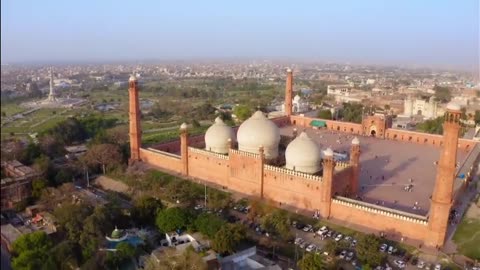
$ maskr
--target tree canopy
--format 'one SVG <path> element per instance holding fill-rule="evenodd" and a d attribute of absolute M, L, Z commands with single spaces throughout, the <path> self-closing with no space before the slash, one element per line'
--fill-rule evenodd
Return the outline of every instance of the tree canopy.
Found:
<path fill-rule="evenodd" d="M 174 231 L 178 229 L 182 229 L 189 225 L 191 218 L 188 212 L 184 209 L 177 207 L 172 207 L 158 212 L 156 219 L 156 224 L 159 230 L 163 232 L 169 232 Z"/>
<path fill-rule="evenodd" d="M 225 221 L 215 215 L 206 213 L 201 213 L 196 219 L 194 223 L 196 229 L 203 234 L 209 237 L 209 238 L 213 238 L 217 232 L 218 231 L 225 225 Z"/>
<path fill-rule="evenodd" d="M 443 127 L 444 117 L 437 117 L 439 118 L 431 119 L 427 120 L 417 125 L 416 128 L 418 130 L 426 133 L 437 134 L 442 134 L 443 132 Z"/>
<path fill-rule="evenodd" d="M 449 87 L 445 87 L 437 85 L 435 85 L 433 89 L 435 92 L 435 99 L 440 102 L 442 103 L 446 103 L 450 101 L 452 97 L 451 95 L 451 91 Z"/>
<path fill-rule="evenodd" d="M 239 106 L 235 106 L 233 112 L 240 121 L 243 121 L 247 119 L 252 115 L 252 111 L 251 108 L 245 105 L 237 105 Z"/>
<path fill-rule="evenodd" d="M 42 231 L 39 231 L 27 234 L 26 234 L 19 237 L 13 244 L 13 251 L 14 257 L 12 261 L 12 265 L 14 269 L 22 270 L 39 269 L 55 269 L 55 266 L 49 255 L 49 252 L 53 245 L 52 241 L 51 241 L 46 233 Z"/>
<path fill-rule="evenodd" d="M 327 269 L 327 266 L 320 254 L 314 253 L 306 253 L 297 263 L 298 267 L 302 270 L 323 270 Z"/>
<path fill-rule="evenodd" d="M 239 242 L 245 239 L 245 228 L 240 224 L 226 224 L 214 235 L 212 244 L 212 248 L 219 253 L 223 254 L 232 253 L 234 252 L 234 248 L 238 245 Z"/>
<path fill-rule="evenodd" d="M 279 236 L 283 239 L 286 240 L 292 237 L 290 230 L 290 221 L 287 212 L 283 210 L 277 209 L 269 213 L 261 218 L 261 227 L 270 233 Z"/>
<path fill-rule="evenodd" d="M 96 167 L 101 166 L 104 174 L 108 168 L 112 168 L 121 164 L 123 157 L 118 146 L 113 144 L 98 144 L 90 147 L 87 152 L 83 157 L 83 161 L 88 165 L 92 167 Z"/>
<path fill-rule="evenodd" d="M 143 196 L 134 201 L 134 207 L 132 208 L 131 213 L 132 218 L 137 224 L 141 226 L 150 225 L 155 225 L 155 217 L 158 211 L 163 209 L 164 207 L 160 200 L 150 196 Z"/>
<path fill-rule="evenodd" d="M 317 117 L 323 119 L 332 119 L 332 114 L 330 110 L 320 110 L 318 113 Z"/>
<path fill-rule="evenodd" d="M 365 235 L 359 239 L 356 250 L 357 250 L 357 257 L 363 264 L 367 264 L 371 266 L 376 266 L 381 265 L 384 261 L 386 257 L 384 253 L 379 252 L 379 247 L 381 243 L 379 238 L 373 234 L 368 234 L 370 235 Z"/>

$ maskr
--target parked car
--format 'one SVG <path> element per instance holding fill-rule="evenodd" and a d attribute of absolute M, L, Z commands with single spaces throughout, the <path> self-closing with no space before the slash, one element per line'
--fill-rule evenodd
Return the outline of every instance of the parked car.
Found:
<path fill-rule="evenodd" d="M 385 270 L 393 270 L 393 268 L 387 263 L 385 267 Z"/>
<path fill-rule="evenodd" d="M 313 231 L 313 229 L 312 225 L 308 225 L 310 224 L 306 225 L 303 229 L 304 232 L 309 232 Z"/>
<path fill-rule="evenodd" d="M 347 260 L 345 261 L 351 261 L 352 260 L 354 256 L 354 252 L 352 251 L 348 252 L 348 253 L 345 259 Z"/>
<path fill-rule="evenodd" d="M 294 244 L 298 245 L 304 242 L 304 240 L 302 238 L 298 237 L 297 239 L 296 237 Z"/>
<path fill-rule="evenodd" d="M 423 261 L 419 261 L 417 264 L 417 268 L 422 269 L 425 267 L 425 262 Z"/>
<path fill-rule="evenodd" d="M 441 265 L 440 264 L 436 264 L 434 269 L 437 270 L 441 270 Z"/>
<path fill-rule="evenodd" d="M 431 268 L 431 264 L 426 264 L 424 269 L 426 270 L 430 270 Z"/>
<path fill-rule="evenodd" d="M 327 233 L 327 237 L 332 237 L 335 232 L 331 230 L 330 229 Z"/>
<path fill-rule="evenodd" d="M 344 240 L 347 241 L 351 241 L 352 239 L 352 237 L 350 236 L 345 236 Z"/>
<path fill-rule="evenodd" d="M 356 246 L 357 242 L 357 240 L 355 239 L 353 239 L 350 246 L 353 248 Z"/>
<path fill-rule="evenodd" d="M 380 248 L 379 249 L 380 252 L 386 252 L 386 251 L 388 247 L 388 245 L 386 244 L 381 244 Z"/>
<path fill-rule="evenodd" d="M 406 265 L 404 261 L 400 260 L 394 260 L 394 264 L 399 268 L 401 269 L 405 268 Z"/>
<path fill-rule="evenodd" d="M 338 234 L 335 238 L 335 242 L 336 240 L 337 242 L 341 240 L 343 237 L 343 235 L 342 234 Z"/>
<path fill-rule="evenodd" d="M 309 244 L 307 242 L 303 242 L 301 243 L 300 243 L 299 247 L 303 249 L 307 247 Z"/>
<path fill-rule="evenodd" d="M 345 250 L 341 251 L 341 252 L 339 256 L 340 259 L 344 259 L 347 255 L 347 251 Z"/>
<path fill-rule="evenodd" d="M 301 230 L 305 227 L 305 225 L 301 223 L 298 223 L 295 225 L 296 229 Z"/>
<path fill-rule="evenodd" d="M 392 255 L 391 254 L 395 252 L 396 252 L 397 249 L 395 247 L 391 246 L 389 246 L 388 248 L 388 252 L 387 250 L 388 254 Z"/>
<path fill-rule="evenodd" d="M 311 252 L 315 250 L 316 249 L 316 245 L 312 244 L 310 244 L 306 249 L 307 252 Z"/>

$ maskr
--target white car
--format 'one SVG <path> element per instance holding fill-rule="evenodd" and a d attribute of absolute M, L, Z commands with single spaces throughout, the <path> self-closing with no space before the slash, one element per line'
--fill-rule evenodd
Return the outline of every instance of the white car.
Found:
<path fill-rule="evenodd" d="M 344 259 L 346 257 L 347 253 L 347 252 L 348 251 L 344 250 L 340 253 L 339 257 L 340 259 Z"/>
<path fill-rule="evenodd" d="M 393 270 L 393 268 L 389 266 L 391 265 L 387 264 L 386 263 L 385 270 Z"/>
<path fill-rule="evenodd" d="M 351 236 L 347 236 L 343 239 L 346 241 L 351 241 L 352 239 L 352 237 Z"/>
<path fill-rule="evenodd" d="M 388 248 L 388 252 L 387 250 L 388 254 L 390 254 L 394 253 L 398 250 L 394 247 L 392 246 L 389 246 Z"/>
<path fill-rule="evenodd" d="M 355 254 L 351 251 L 349 252 L 348 253 L 346 257 L 345 256 L 346 261 L 351 261 L 353 259 L 354 255 Z"/>
<path fill-rule="evenodd" d="M 399 268 L 401 269 L 405 268 L 406 265 L 404 261 L 400 260 L 394 260 L 394 264 Z"/>
<path fill-rule="evenodd" d="M 337 240 L 337 242 L 341 240 L 343 237 L 343 235 L 342 234 L 338 234 L 335 239 L 336 242 Z"/>
<path fill-rule="evenodd" d="M 304 242 L 305 241 L 301 238 L 296 238 L 294 243 L 297 245 L 298 245 Z"/>
<path fill-rule="evenodd" d="M 311 252 L 316 249 L 316 245 L 312 244 L 310 244 L 306 249 L 307 252 Z"/>
<path fill-rule="evenodd" d="M 309 244 L 307 242 L 303 242 L 301 243 L 300 243 L 299 247 L 303 249 L 307 247 Z"/>
<path fill-rule="evenodd" d="M 353 239 L 350 246 L 353 247 L 355 247 L 357 243 L 357 240 L 355 239 Z"/>
<path fill-rule="evenodd" d="M 313 227 L 310 225 L 306 225 L 303 229 L 304 232 L 308 232 L 311 231 Z"/>
<path fill-rule="evenodd" d="M 425 267 L 425 262 L 423 261 L 419 261 L 417 265 L 417 268 L 422 269 Z"/>
<path fill-rule="evenodd" d="M 387 244 L 382 244 L 379 249 L 381 252 L 385 252 L 387 250 L 388 246 Z"/>
<path fill-rule="evenodd" d="M 434 269 L 437 270 L 441 270 L 441 265 L 440 264 L 436 264 Z"/>

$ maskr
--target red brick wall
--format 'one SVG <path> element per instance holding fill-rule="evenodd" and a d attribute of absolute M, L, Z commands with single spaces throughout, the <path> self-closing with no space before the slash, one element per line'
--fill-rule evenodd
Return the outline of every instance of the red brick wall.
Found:
<path fill-rule="evenodd" d="M 350 181 L 350 179 L 352 175 L 352 168 L 350 167 L 344 169 L 340 171 L 336 171 L 334 174 L 334 179 L 332 187 L 332 194 L 334 197 L 336 193 L 337 194 L 341 196 L 345 196 L 349 191 L 348 189 Z"/>
<path fill-rule="evenodd" d="M 261 190 L 261 179 L 260 162 L 261 162 L 259 158 L 252 157 L 230 151 L 229 157 L 230 159 L 230 169 L 229 188 L 236 191 L 246 194 L 260 196 Z"/>
<path fill-rule="evenodd" d="M 441 135 L 422 133 L 403 130 L 393 129 L 387 129 L 385 138 L 387 139 L 414 143 L 423 144 L 429 144 L 440 148 L 443 144 L 443 136 Z M 459 149 L 465 150 L 469 150 L 473 148 L 473 146 L 478 142 L 471 140 L 463 139 L 459 139 Z"/>
<path fill-rule="evenodd" d="M 188 163 L 189 167 L 189 176 L 195 177 L 223 186 L 228 186 L 229 170 L 229 160 L 216 157 L 213 155 L 206 155 L 202 153 L 192 151 L 190 147 L 189 152 L 189 159 Z"/>
<path fill-rule="evenodd" d="M 409 239 L 424 240 L 429 226 L 421 224 L 386 216 L 381 214 L 366 211 L 332 202 L 331 207 L 331 217 L 334 219 L 345 222 L 345 226 L 353 224 L 368 232 L 374 230 L 385 232 L 388 238 L 394 238 L 398 239 L 404 236 L 405 240 Z"/>
<path fill-rule="evenodd" d="M 182 170 L 182 164 L 180 158 L 177 158 L 166 155 L 149 150 L 148 149 L 140 148 L 140 159 L 144 162 L 152 165 L 155 166 L 163 168 L 180 173 Z"/>
<path fill-rule="evenodd" d="M 320 200 L 320 194 L 321 182 L 316 180 L 311 180 L 296 176 L 273 171 L 266 169 L 264 171 L 264 198 L 275 202 L 313 211 L 317 210 L 319 208 Z"/>

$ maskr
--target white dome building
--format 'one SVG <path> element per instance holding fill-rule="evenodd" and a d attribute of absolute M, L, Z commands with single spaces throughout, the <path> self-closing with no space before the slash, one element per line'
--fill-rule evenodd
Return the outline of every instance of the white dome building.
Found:
<path fill-rule="evenodd" d="M 239 150 L 259 154 L 259 147 L 264 146 L 265 159 L 273 159 L 278 157 L 278 145 L 280 141 L 280 135 L 279 128 L 273 122 L 266 118 L 261 111 L 256 111 L 252 116 L 240 125 L 237 135 Z"/>
<path fill-rule="evenodd" d="M 230 139 L 232 143 L 235 142 L 235 135 L 233 130 L 230 126 L 226 125 L 220 117 L 217 117 L 214 124 L 208 128 L 205 134 L 205 138 L 206 150 L 222 154 L 227 154 L 229 150 L 230 145 L 229 141 Z"/>
<path fill-rule="evenodd" d="M 297 171 L 312 174 L 317 172 L 321 170 L 321 150 L 317 143 L 310 138 L 305 132 L 303 132 L 297 137 L 287 146 L 285 154 L 286 162 L 286 168 Z"/>

